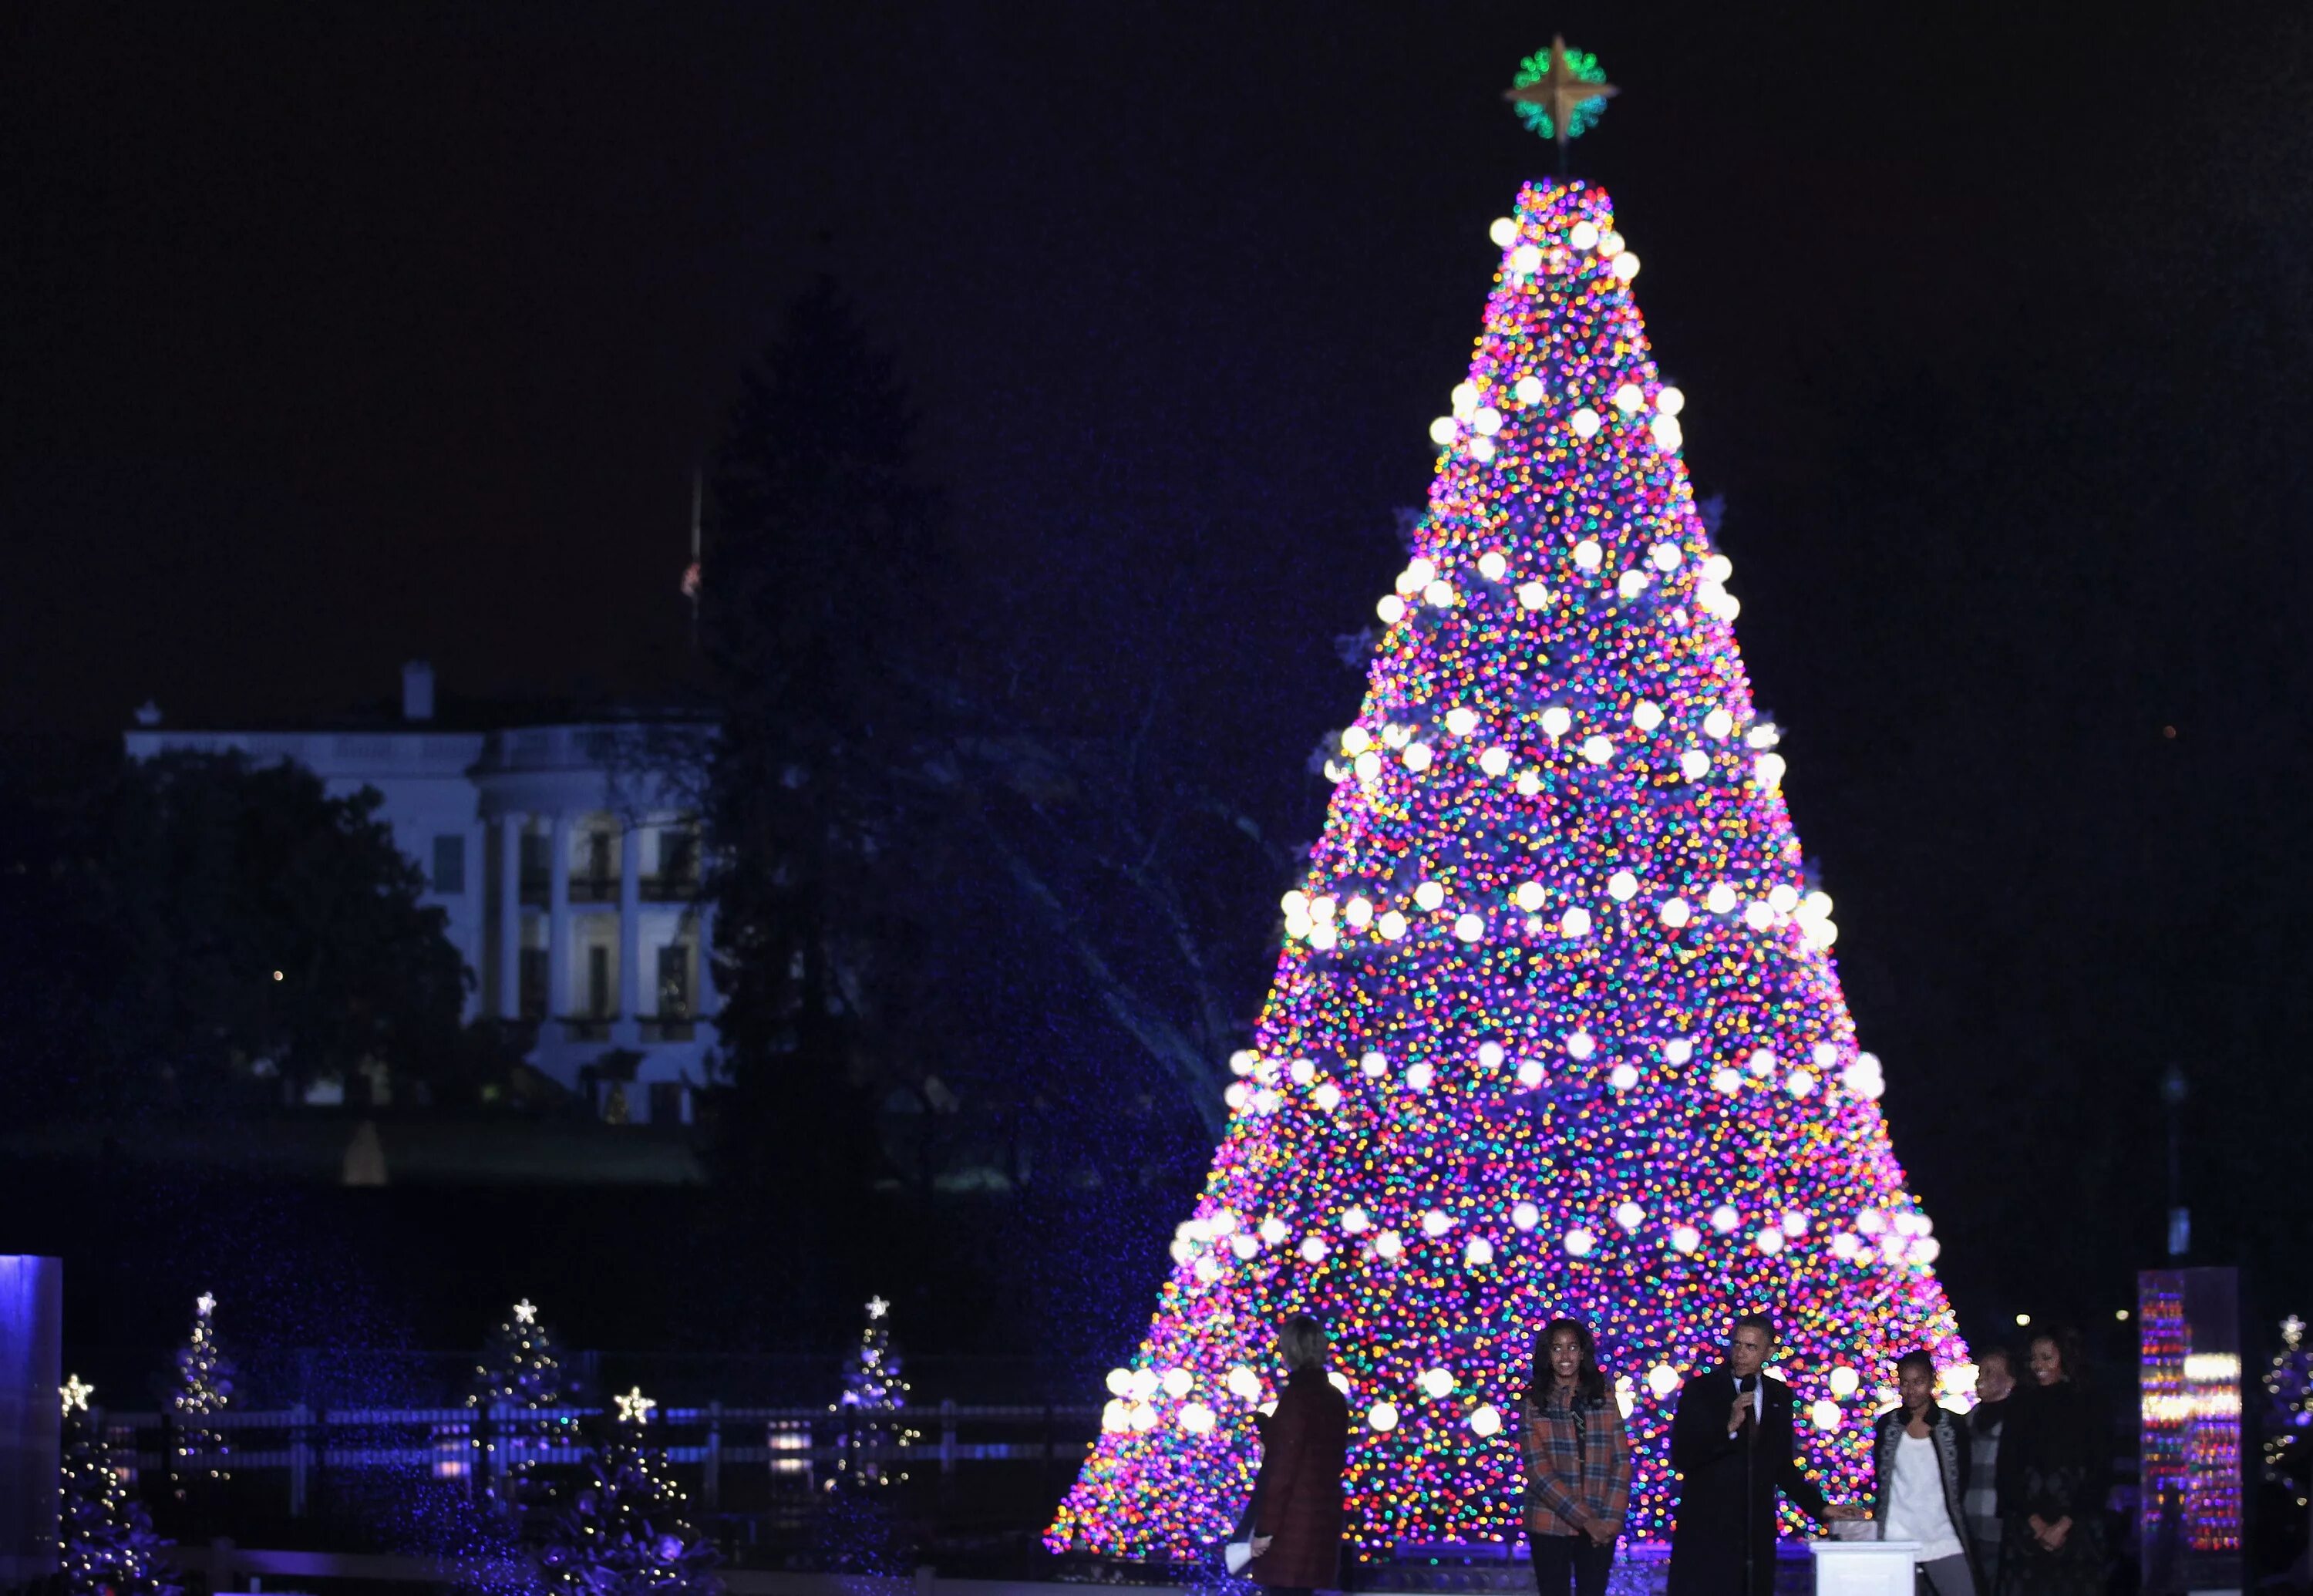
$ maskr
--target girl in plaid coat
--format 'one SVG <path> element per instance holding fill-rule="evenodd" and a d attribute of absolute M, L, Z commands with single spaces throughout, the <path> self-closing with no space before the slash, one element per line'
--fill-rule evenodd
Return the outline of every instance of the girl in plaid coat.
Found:
<path fill-rule="evenodd" d="M 1629 1500 L 1632 1457 L 1620 1409 L 1596 1362 L 1595 1342 L 1588 1327 L 1574 1319 L 1552 1320 L 1535 1345 L 1531 1387 L 1521 1405 L 1526 1487 L 1526 1517 L 1539 1596 L 1568 1596 L 1570 1581 L 1575 1596 L 1603 1596 Z"/>

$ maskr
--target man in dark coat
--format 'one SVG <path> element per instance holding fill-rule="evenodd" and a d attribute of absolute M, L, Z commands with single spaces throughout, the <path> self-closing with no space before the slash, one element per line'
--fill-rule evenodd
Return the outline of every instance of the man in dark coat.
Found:
<path fill-rule="evenodd" d="M 1776 1547 L 1776 1493 L 1778 1488 L 1816 1521 L 1861 1517 L 1858 1507 L 1832 1508 L 1799 1468 L 1795 1451 L 1793 1399 L 1788 1385 L 1762 1372 L 1777 1338 L 1772 1320 L 1754 1313 L 1737 1319 L 1730 1332 L 1725 1362 L 1688 1380 L 1681 1393 L 1674 1417 L 1670 1460 L 1682 1480 L 1668 1574 L 1667 1596 L 1773 1596 Z"/>

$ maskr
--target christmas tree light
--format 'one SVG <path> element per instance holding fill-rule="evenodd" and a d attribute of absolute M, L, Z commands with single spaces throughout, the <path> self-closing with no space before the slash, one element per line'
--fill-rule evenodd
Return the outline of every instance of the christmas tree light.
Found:
<path fill-rule="evenodd" d="M 1286 939 L 1252 1047 L 1232 1060 L 1231 1120 L 1137 1357 L 1113 1373 L 1101 1437 L 1047 1535 L 1049 1547 L 1128 1557 L 1188 1557 L 1218 1541 L 1244 1503 L 1258 1451 L 1251 1415 L 1277 1392 L 1271 1327 L 1293 1310 L 1322 1318 L 1358 1424 L 1348 1476 L 1350 1539 L 1368 1556 L 1399 1544 L 1510 1539 L 1521 1488 L 1514 1415 L 1535 1333 L 1558 1313 L 1590 1322 L 1638 1449 L 1631 1530 L 1660 1534 L 1675 1498 L 1667 1434 L 1679 1381 L 1717 1360 L 1732 1316 L 1759 1307 L 1777 1314 L 1809 1465 L 1835 1495 L 1868 1477 L 1870 1406 L 1897 1354 L 1930 1347 L 1950 1389 L 1967 1357 L 1931 1267 L 1939 1245 L 1895 1158 L 1880 1111 L 1881 1066 L 1859 1046 L 1832 962 L 1832 902 L 1809 880 L 1784 797 L 1780 732 L 1757 716 L 1732 627 L 1738 607 L 1680 457 L 1687 401 L 1658 370 L 1631 287 L 1639 268 L 1605 191 L 1578 181 L 1530 186 L 1492 233 L 1502 257 L 1469 374 L 1430 432 L 1441 455 L 1407 567 L 1377 607 L 1384 625 L 1362 709 L 1325 769 L 1337 787 L 1305 881 L 1282 901 Z"/>
<path fill-rule="evenodd" d="M 179 1501 L 186 1500 L 191 1482 L 203 1479 L 220 1486 L 230 1479 L 228 1441 L 213 1421 L 228 1406 L 233 1395 L 234 1367 L 218 1347 L 212 1321 L 217 1299 L 205 1291 L 196 1301 L 196 1313 L 188 1344 L 176 1353 L 177 1387 L 170 1400 L 176 1429 L 170 1466 L 172 1489 Z"/>
<path fill-rule="evenodd" d="M 910 1389 L 902 1372 L 902 1359 L 890 1335 L 889 1302 L 879 1296 L 869 1300 L 860 1344 L 845 1361 L 845 1389 L 832 1409 L 841 1423 L 835 1468 L 826 1488 L 884 1486 L 909 1478 L 904 1466 L 886 1455 L 910 1448 L 919 1436 L 903 1417 Z"/>
<path fill-rule="evenodd" d="M 165 1558 L 171 1544 L 155 1533 L 143 1505 L 130 1497 L 103 1436 L 100 1417 L 89 1406 L 94 1391 L 75 1376 L 61 1388 L 62 1413 L 59 1535 L 59 1568 L 64 1588 L 74 1596 L 179 1596 L 181 1587 L 169 1579 Z"/>
<path fill-rule="evenodd" d="M 668 1470 L 664 1451 L 648 1441 L 649 1415 L 658 1406 L 636 1389 L 616 1398 L 619 1413 L 602 1442 L 587 1452 L 584 1478 L 568 1490 L 539 1558 L 549 1588 L 574 1596 L 715 1596 L 722 1583 L 713 1572 L 718 1555 L 687 1522 L 685 1497 Z"/>
<path fill-rule="evenodd" d="M 475 1367 L 466 1406 L 491 1424 L 491 1433 L 479 1443 L 485 1448 L 484 1475 L 491 1499 L 517 1514 L 538 1503 L 534 1476 L 539 1461 L 569 1437 L 576 1426 L 576 1415 L 562 1410 L 567 1383 L 551 1332 L 538 1320 L 538 1309 L 526 1299 L 516 1303 L 491 1334 Z"/>

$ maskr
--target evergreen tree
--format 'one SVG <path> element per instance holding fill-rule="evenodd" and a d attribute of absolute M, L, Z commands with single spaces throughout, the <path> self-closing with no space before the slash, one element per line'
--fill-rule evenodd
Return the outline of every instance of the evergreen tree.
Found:
<path fill-rule="evenodd" d="M 218 1345 L 213 1324 L 216 1298 L 206 1292 L 196 1300 L 196 1312 L 188 1344 L 176 1354 L 177 1386 L 170 1400 L 175 1432 L 170 1466 L 172 1491 L 180 1503 L 199 1481 L 218 1487 L 230 1479 L 230 1444 L 224 1433 L 214 1424 L 232 1400 L 235 1368 Z"/>
<path fill-rule="evenodd" d="M 101 1416 L 90 1409 L 91 1389 L 74 1376 L 61 1389 L 63 1414 L 60 1483 L 59 1562 L 64 1588 L 72 1596 L 180 1596 L 181 1587 L 170 1579 L 166 1556 L 171 1543 L 155 1533 L 143 1504 L 130 1497 L 103 1436 Z"/>
<path fill-rule="evenodd" d="M 550 1330 L 538 1321 L 536 1306 L 526 1300 L 514 1303 L 507 1318 L 492 1330 L 475 1369 L 466 1402 L 480 1426 L 477 1444 L 489 1449 L 482 1471 L 492 1500 L 519 1513 L 536 1504 L 535 1473 L 541 1453 L 560 1442 L 576 1427 L 576 1415 L 563 1410 L 568 1386 Z"/>
<path fill-rule="evenodd" d="M 2304 1345 L 2305 1321 L 2293 1314 L 2281 1322 L 2283 1346 L 2274 1356 L 2263 1381 L 2267 1398 L 2263 1423 L 2264 1477 L 2267 1483 L 2303 1485 L 2309 1477 L 2308 1458 L 2313 1451 L 2313 1348 Z"/>
<path fill-rule="evenodd" d="M 616 1398 L 617 1415 L 603 1441 L 587 1452 L 584 1479 L 570 1486 L 540 1557 L 550 1587 L 570 1596 L 715 1596 L 722 1583 L 713 1572 L 718 1555 L 687 1522 L 684 1496 L 668 1472 L 664 1450 L 650 1443 L 646 1430 L 655 1404 L 636 1389 Z"/>
<path fill-rule="evenodd" d="M 919 1437 L 903 1416 L 910 1391 L 899 1351 L 890 1334 L 888 1301 L 875 1296 L 866 1304 L 867 1317 L 859 1344 L 845 1361 L 845 1388 L 833 1410 L 840 1423 L 838 1459 L 827 1489 L 880 1486 L 908 1479 L 905 1464 L 884 1454 L 910 1448 Z"/>
<path fill-rule="evenodd" d="M 905 976 L 900 961 L 875 962 L 879 929 L 914 915 L 893 894 L 910 885 L 893 862 L 905 853 L 907 763 L 921 757 L 920 648 L 939 594 L 928 573 L 934 503 L 910 475 L 910 414 L 888 358 L 873 348 L 843 298 L 824 280 L 796 306 L 761 365 L 751 373 L 711 471 L 712 533 L 700 572 L 700 624 L 722 723 L 708 757 L 706 804 L 723 1006 L 717 1026 L 732 1065 L 731 1144 L 752 1148 L 776 1127 L 809 1126 L 797 1157 L 745 1160 L 738 1173 L 789 1180 L 821 1202 L 831 1190 L 857 1189 L 874 1168 L 872 1063 L 863 1046 L 864 1017 L 875 1011 L 876 983 Z"/>
<path fill-rule="evenodd" d="M 1359 1422 L 1347 1474 L 1354 1543 L 1503 1539 L 1517 1533 L 1519 1462 L 1511 1431 L 1535 1335 L 1556 1313 L 1589 1320 L 1629 1420 L 1636 1456 L 1629 1527 L 1642 1537 L 1667 1527 L 1675 1487 L 1667 1453 L 1672 1405 L 1685 1375 L 1713 1362 L 1737 1313 L 1772 1305 L 1807 1433 L 1802 1452 L 1835 1493 L 1868 1477 L 1872 1373 L 1917 1345 L 1951 1371 L 1967 1356 L 1932 1266 L 1940 1246 L 1891 1148 L 1879 1061 L 1860 1047 L 1834 966 L 1830 899 L 1811 881 L 1783 791 L 1779 728 L 1756 710 L 1733 625 L 1732 566 L 1700 513 L 1681 452 L 1685 398 L 1658 369 L 1631 287 L 1640 264 L 1603 190 L 1569 179 L 1530 185 L 1492 230 L 1500 261 L 1467 375 L 1429 431 L 1441 454 L 1408 565 L 1385 596 L 1364 703 L 1324 763 L 1334 797 L 1305 876 L 1283 899 L 1284 942 L 1252 1045 L 1234 1060 L 1227 1124 L 1133 1366 L 1113 1371 L 1102 1434 L 1046 1539 L 1112 1556 L 1190 1556 L 1224 1534 L 1253 1468 L 1253 1413 L 1274 1392 L 1271 1327 L 1296 1310 L 1323 1318 Z"/>

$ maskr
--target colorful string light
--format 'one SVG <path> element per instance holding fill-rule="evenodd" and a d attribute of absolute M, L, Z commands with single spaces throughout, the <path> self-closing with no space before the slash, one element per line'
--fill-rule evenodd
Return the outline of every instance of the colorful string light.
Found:
<path fill-rule="evenodd" d="M 1557 1313 L 1588 1319 L 1629 1415 L 1639 1459 L 1631 1530 L 1658 1535 L 1669 1521 L 1668 1419 L 1680 1379 L 1716 1359 L 1732 1314 L 1767 1306 L 1785 1327 L 1780 1365 L 1811 1422 L 1804 1451 L 1829 1489 L 1853 1492 L 1867 1477 L 1870 1410 L 1904 1349 L 1930 1347 L 1950 1389 L 1973 1374 L 1931 1265 L 1938 1246 L 1889 1147 L 1878 1061 L 1859 1050 L 1833 966 L 1830 899 L 1807 888 L 1772 725 L 1757 720 L 1734 635 L 1729 561 L 1712 549 L 1680 455 L 1683 396 L 1661 381 L 1629 285 L 1638 270 L 1602 190 L 1579 182 L 1530 186 L 1493 234 L 1504 254 L 1468 376 L 1431 432 L 1442 454 L 1410 564 L 1378 608 L 1385 624 L 1361 711 L 1328 769 L 1338 786 L 1305 884 L 1284 899 L 1286 939 L 1253 1047 L 1233 1060 L 1232 1119 L 1137 1358 L 1112 1374 L 1102 1436 L 1046 1536 L 1049 1547 L 1125 1557 L 1186 1557 L 1219 1539 L 1242 1507 L 1259 1453 L 1251 1415 L 1277 1392 L 1271 1327 L 1295 1309 L 1324 1319 L 1358 1426 L 1349 1472 L 1350 1539 L 1368 1557 L 1401 1545 L 1513 1538 L 1521 1493 L 1513 1414 L 1538 1328 Z"/>

